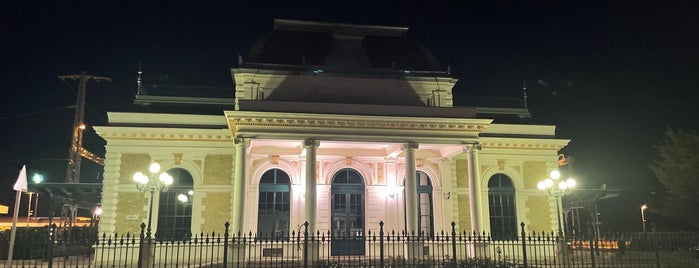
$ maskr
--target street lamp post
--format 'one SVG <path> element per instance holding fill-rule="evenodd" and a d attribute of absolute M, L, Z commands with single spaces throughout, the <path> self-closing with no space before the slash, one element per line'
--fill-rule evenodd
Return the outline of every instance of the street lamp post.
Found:
<path fill-rule="evenodd" d="M 547 196 L 553 196 L 556 200 L 556 207 L 558 228 L 558 232 L 559 236 L 563 236 L 563 231 L 561 221 L 561 207 L 562 197 L 570 193 L 572 189 L 576 185 L 576 181 L 572 178 L 570 178 L 564 181 L 560 179 L 560 172 L 557 170 L 552 170 L 549 175 L 550 177 L 545 180 L 541 181 L 537 184 L 538 189 L 543 191 Z"/>
<path fill-rule="evenodd" d="M 29 192 L 29 203 L 28 220 L 29 223 L 29 216 L 33 214 L 36 218 L 38 215 L 38 205 L 39 193 L 37 192 L 35 193 Z M 35 173 L 32 177 L 32 182 L 33 180 L 34 184 L 38 184 L 42 183 L 44 179 L 43 175 L 39 174 L 40 173 Z M 32 205 L 32 194 L 36 194 L 34 206 L 33 210 L 31 209 Z"/>
<path fill-rule="evenodd" d="M 173 178 L 167 172 L 160 173 L 160 165 L 157 163 L 152 163 L 149 168 L 150 174 L 147 176 L 140 172 L 134 173 L 133 179 L 136 184 L 137 189 L 141 192 L 149 191 L 150 195 L 150 201 L 148 215 L 147 229 L 145 239 L 148 244 L 148 249 L 149 253 L 148 258 L 150 258 L 151 238 L 151 228 L 154 197 L 155 192 L 166 192 L 168 188 L 173 182 Z M 138 262 L 138 268 L 144 267 L 143 262 L 144 261 L 143 257 L 145 248 L 143 244 L 143 239 L 142 237 L 139 251 Z M 147 262 L 145 267 L 149 266 Z"/>
<path fill-rule="evenodd" d="M 646 221 L 644 211 L 648 208 L 646 204 L 645 204 L 641 206 L 640 211 L 641 209 L 642 226 L 643 233 L 647 232 L 646 231 Z"/>
<path fill-rule="evenodd" d="M 140 192 L 144 192 L 149 191 L 150 195 L 150 201 L 148 213 L 148 219 L 146 233 L 146 238 L 149 239 L 151 238 L 151 229 L 154 195 L 156 191 L 161 192 L 166 192 L 168 188 L 173 182 L 173 178 L 168 173 L 164 172 L 160 173 L 160 165 L 157 163 L 152 163 L 149 168 L 150 176 L 147 176 L 140 172 L 134 173 L 133 179 L 136 183 L 136 187 Z"/>

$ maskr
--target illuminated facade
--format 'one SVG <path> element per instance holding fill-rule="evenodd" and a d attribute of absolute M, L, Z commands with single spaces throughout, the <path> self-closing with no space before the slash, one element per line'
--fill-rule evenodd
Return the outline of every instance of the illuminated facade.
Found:
<path fill-rule="evenodd" d="M 107 142 L 100 232 L 137 232 L 148 215 L 148 195 L 137 191 L 131 178 L 136 171 L 145 171 L 153 160 L 175 177 L 175 185 L 166 193 L 155 194 L 154 225 L 161 237 L 183 235 L 188 228 L 192 233 L 222 231 L 225 222 L 230 222 L 232 231 L 252 231 L 284 236 L 308 221 L 311 231 L 331 232 L 336 239 L 361 235 L 369 230 L 377 230 L 381 220 L 388 229 L 420 232 L 425 235 L 449 229 L 454 221 L 458 230 L 493 232 L 494 236 L 510 237 L 518 234 L 520 222 L 525 222 L 528 230 L 556 230 L 555 204 L 537 189 L 536 184 L 556 167 L 557 153 L 569 141 L 555 138 L 555 126 L 529 124 L 526 106 L 495 107 L 475 104 L 467 107 L 454 107 L 452 90 L 457 80 L 451 77 L 447 68 L 441 68 L 430 51 L 406 37 L 407 28 L 396 27 L 275 20 L 275 30 L 261 38 L 231 71 L 235 85 L 234 96 L 215 96 L 201 91 L 166 92 L 140 84 L 133 111 L 109 112 L 109 125 L 95 128 Z M 332 247 L 333 254 L 362 254 L 364 245 L 345 242 Z M 177 195 L 193 190 L 184 203 L 176 201 Z"/>

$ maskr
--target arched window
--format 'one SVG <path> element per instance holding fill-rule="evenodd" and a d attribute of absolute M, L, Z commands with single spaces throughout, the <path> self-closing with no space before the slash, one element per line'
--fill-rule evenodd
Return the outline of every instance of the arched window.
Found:
<path fill-rule="evenodd" d="M 427 174 L 421 171 L 417 171 L 416 174 L 418 202 L 418 229 L 421 235 L 430 236 L 434 235 L 433 195 L 433 189 L 431 180 Z M 405 222 L 407 227 L 407 218 Z"/>
<path fill-rule="evenodd" d="M 258 207 L 258 222 L 257 231 L 264 235 L 279 236 L 284 236 L 289 234 L 290 209 L 290 179 L 287 173 L 279 169 L 270 169 L 263 174 L 260 180 Z"/>
<path fill-rule="evenodd" d="M 191 196 L 193 193 L 193 179 L 190 173 L 184 169 L 180 168 L 175 168 L 167 171 L 173 178 L 173 183 L 169 188 L 167 192 L 160 192 L 158 211 L 158 220 L 156 238 L 160 240 L 180 240 L 189 238 L 191 235 L 191 229 L 192 209 Z M 177 199 L 180 194 L 187 196 L 186 200 L 182 198 Z"/>
<path fill-rule="evenodd" d="M 364 193 L 365 189 L 363 177 L 354 169 L 346 168 L 339 171 L 333 176 L 331 188 L 331 226 L 332 230 L 331 237 L 331 256 L 360 255 L 365 255 L 365 220 Z"/>
<path fill-rule="evenodd" d="M 506 175 L 498 173 L 494 175 L 489 179 L 488 186 L 489 191 L 488 194 L 489 204 L 490 226 L 491 232 L 493 239 L 500 240 L 517 239 L 517 222 L 515 210 L 515 190 L 511 179 Z"/>

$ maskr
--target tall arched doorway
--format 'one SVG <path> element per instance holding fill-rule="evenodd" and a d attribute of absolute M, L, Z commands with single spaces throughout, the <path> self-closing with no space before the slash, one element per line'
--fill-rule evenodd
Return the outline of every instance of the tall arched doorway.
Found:
<path fill-rule="evenodd" d="M 419 233 L 414 235 L 434 237 L 434 222 L 433 199 L 433 188 L 431 179 L 424 171 L 416 171 L 418 206 L 418 227 Z M 407 218 L 404 218 L 404 226 L 407 226 Z M 408 215 L 405 210 L 407 209 L 404 204 L 404 215 Z M 406 204 L 405 198 L 403 203 Z M 403 185 L 405 185 L 405 181 L 403 181 Z M 406 196 L 404 191 L 404 198 Z"/>
<path fill-rule="evenodd" d="M 365 187 L 363 178 L 358 172 L 352 169 L 342 169 L 333 176 L 331 190 L 332 201 L 331 224 L 332 234 L 331 255 L 335 256 L 356 255 L 365 255 L 365 239 L 364 235 L 365 229 L 364 194 Z"/>
<path fill-rule="evenodd" d="M 289 235 L 290 209 L 290 179 L 287 173 L 279 169 L 270 169 L 263 174 L 260 180 L 258 206 L 258 223 L 257 231 L 266 237 L 268 235 L 277 237 Z"/>

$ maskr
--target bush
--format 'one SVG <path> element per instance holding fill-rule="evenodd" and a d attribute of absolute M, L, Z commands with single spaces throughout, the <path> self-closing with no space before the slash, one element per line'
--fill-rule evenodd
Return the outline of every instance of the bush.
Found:
<path fill-rule="evenodd" d="M 25 227 L 17 228 L 13 253 L 13 259 L 19 260 L 26 259 L 45 259 L 49 250 L 49 231 L 48 227 Z M 62 256 L 90 254 L 97 237 L 96 228 L 84 227 L 74 227 L 69 232 L 66 230 L 58 232 L 54 241 L 53 252 L 53 256 Z M 0 259 L 7 259 L 11 230 L 0 231 Z"/>
<path fill-rule="evenodd" d="M 38 259 L 45 258 L 48 247 L 48 240 L 49 236 L 48 232 L 48 228 L 32 227 L 26 228 L 18 228 L 17 227 L 13 253 L 13 259 Z M 11 234 L 11 230 L 0 231 L 0 259 L 7 259 L 8 256 L 9 242 Z"/>

